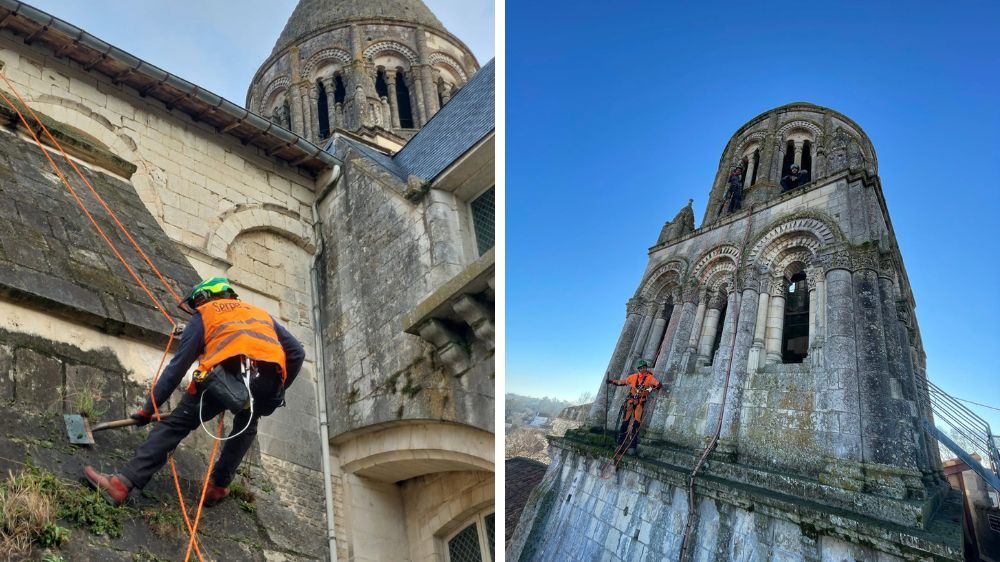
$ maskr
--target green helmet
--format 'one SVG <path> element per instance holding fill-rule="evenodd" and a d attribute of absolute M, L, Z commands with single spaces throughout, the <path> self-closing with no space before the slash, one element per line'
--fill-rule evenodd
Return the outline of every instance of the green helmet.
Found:
<path fill-rule="evenodd" d="M 237 295 L 230 284 L 228 279 L 224 277 L 211 277 L 194 286 L 188 298 L 188 302 L 194 306 L 197 306 L 206 301 L 211 299 L 229 296 L 234 299 Z"/>
<path fill-rule="evenodd" d="M 643 367 L 648 367 L 648 363 L 644 359 L 640 359 L 635 365 L 635 369 L 639 369 Z"/>

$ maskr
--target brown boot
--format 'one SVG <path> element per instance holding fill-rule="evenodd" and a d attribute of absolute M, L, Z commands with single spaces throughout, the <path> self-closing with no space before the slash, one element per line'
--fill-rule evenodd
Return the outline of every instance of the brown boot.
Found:
<path fill-rule="evenodd" d="M 128 496 L 131 486 L 126 479 L 118 475 L 110 476 L 97 471 L 90 465 L 84 467 L 84 475 L 88 481 L 95 489 L 99 490 L 107 501 L 112 504 L 117 506 L 122 505 Z"/>
<path fill-rule="evenodd" d="M 229 495 L 230 491 L 228 487 L 217 486 L 213 483 L 209 481 L 205 495 L 204 506 L 208 507 L 212 507 L 216 505 L 226 498 Z"/>

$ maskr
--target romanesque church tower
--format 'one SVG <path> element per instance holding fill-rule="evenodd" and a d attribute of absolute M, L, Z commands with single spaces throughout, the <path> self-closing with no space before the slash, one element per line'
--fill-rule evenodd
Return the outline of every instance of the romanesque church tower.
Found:
<path fill-rule="evenodd" d="M 655 377 L 668 383 L 646 418 L 639 458 L 627 457 L 609 475 L 607 446 L 600 440 L 605 422 L 613 432 L 625 388 L 600 384 L 590 418 L 593 429 L 552 441 L 553 462 L 526 509 L 509 554 L 513 560 L 678 560 L 685 542 L 685 560 L 933 560 L 961 558 L 961 525 L 950 502 L 936 443 L 922 429 L 922 419 L 933 419 L 926 393 L 926 365 L 912 294 L 888 212 L 873 145 L 856 122 L 832 109 L 796 102 L 764 113 L 740 127 L 725 146 L 700 227 L 695 228 L 691 204 L 664 226 L 632 298 L 627 301 L 625 322 L 608 367 L 612 379 L 628 374 L 640 357 L 654 366 Z M 711 453 L 691 485 L 691 473 L 706 449 Z"/>
<path fill-rule="evenodd" d="M 428 121 L 480 67 L 463 42 L 449 32 L 421 0 L 301 0 L 289 18 L 269 57 L 254 76 L 247 94 L 246 107 L 318 145 L 330 138 L 335 129 L 354 131 L 366 137 L 388 137 L 380 144 L 400 146 Z"/>

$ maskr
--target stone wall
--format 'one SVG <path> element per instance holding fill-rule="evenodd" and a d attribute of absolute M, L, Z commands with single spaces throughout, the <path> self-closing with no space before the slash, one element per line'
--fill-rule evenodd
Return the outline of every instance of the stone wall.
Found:
<path fill-rule="evenodd" d="M 184 266 L 198 272 L 190 278 L 228 274 L 243 299 L 266 308 L 305 345 L 308 361 L 288 397 L 288 406 L 260 424 L 261 454 L 291 462 L 319 478 L 319 443 L 315 393 L 314 342 L 310 313 L 312 299 L 307 272 L 313 253 L 311 205 L 314 199 L 315 179 L 226 135 L 118 84 L 17 41 L 0 37 L 0 58 L 5 72 L 33 109 L 89 138 L 135 170 L 129 179 L 121 177 L 120 166 L 105 167 L 99 162 L 87 162 L 91 177 L 104 176 L 131 186 L 152 218 L 148 223 L 124 208 L 123 218 L 138 232 L 161 230 L 186 259 Z M 53 343 L 72 342 L 85 348 L 101 345 L 109 347 L 126 367 L 130 378 L 147 388 L 160 358 L 149 359 L 148 345 L 106 336 L 98 330 L 83 330 L 72 322 L 58 330 L 53 320 L 39 318 L 35 324 L 50 327 L 42 335 Z M 324 517 L 320 502 L 308 519 L 322 521 Z M 186 292 L 191 279 L 184 278 L 178 285 L 180 292 Z M 47 174 L 48 166 L 31 165 L 39 174 Z M 126 408 L 136 407 L 139 397 L 126 403 Z"/>
<path fill-rule="evenodd" d="M 523 561 L 560 560 L 597 560 L 636 561 L 678 560 L 688 513 L 688 498 L 685 483 L 687 469 L 677 466 L 626 460 L 604 480 L 601 472 L 608 458 L 581 451 L 568 440 L 553 443 L 550 468 L 526 505 L 507 553 L 507 559 Z M 863 560 L 895 561 L 908 560 L 946 560 L 961 554 L 960 535 L 948 536 L 946 527 L 932 525 L 927 528 L 888 528 L 869 525 L 865 518 L 858 518 L 791 496 L 775 496 L 753 488 L 713 480 L 712 484 L 698 485 L 697 522 L 690 538 L 689 560 L 805 560 L 810 561 Z M 958 517 L 959 504 L 948 503 L 949 516 Z"/>

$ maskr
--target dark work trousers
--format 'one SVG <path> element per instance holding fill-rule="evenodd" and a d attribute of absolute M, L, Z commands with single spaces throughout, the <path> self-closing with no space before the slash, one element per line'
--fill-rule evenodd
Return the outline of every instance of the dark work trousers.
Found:
<path fill-rule="evenodd" d="M 133 457 L 120 472 L 134 487 L 144 488 L 151 478 L 167 461 L 168 456 L 189 433 L 199 427 L 199 403 L 202 393 L 200 389 L 195 396 L 185 392 L 178 406 L 163 421 L 156 424 L 145 441 L 136 451 Z M 250 388 L 254 399 L 254 413 L 252 418 L 249 410 L 242 411 L 234 417 L 230 436 L 248 427 L 238 436 L 223 442 L 221 454 L 213 469 L 211 482 L 215 485 L 225 487 L 230 484 L 242 459 L 251 446 L 257 433 L 257 424 L 261 415 L 268 415 L 273 412 L 282 393 L 280 376 L 262 372 L 251 380 Z M 207 423 L 224 411 L 223 406 L 209 396 L 205 396 L 202 408 L 202 417 L 208 430 L 214 435 L 217 430 L 217 423 Z"/>
<path fill-rule="evenodd" d="M 626 402 L 618 435 L 617 442 L 620 449 L 628 437 L 629 428 L 633 421 L 635 409 L 633 404 Z M 638 434 L 640 425 L 640 420 L 635 420 L 632 429 L 633 434 L 628 448 L 635 450 L 637 449 L 639 438 Z"/>

